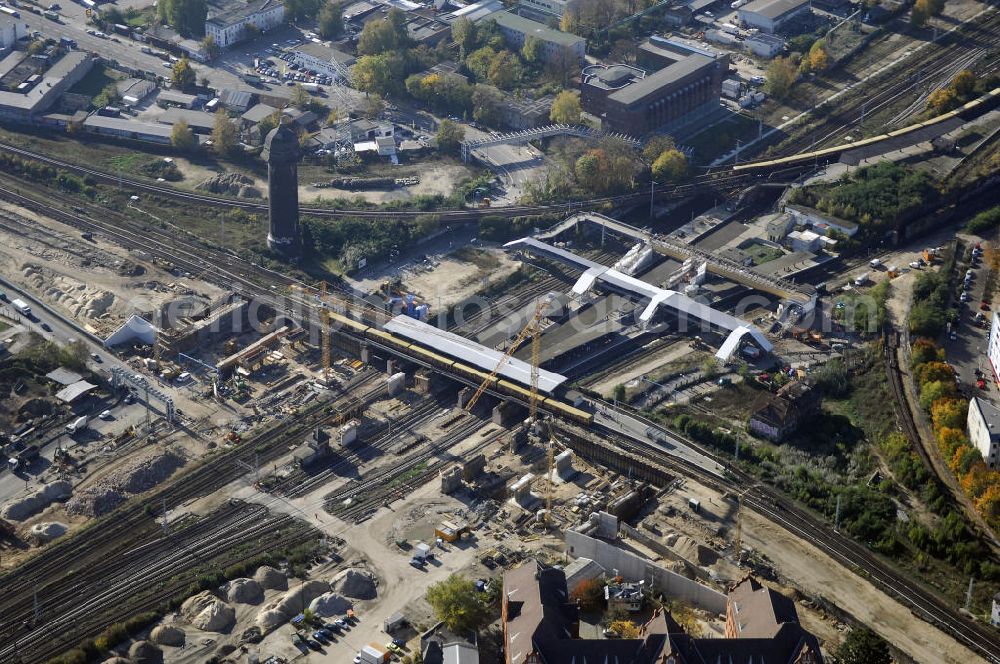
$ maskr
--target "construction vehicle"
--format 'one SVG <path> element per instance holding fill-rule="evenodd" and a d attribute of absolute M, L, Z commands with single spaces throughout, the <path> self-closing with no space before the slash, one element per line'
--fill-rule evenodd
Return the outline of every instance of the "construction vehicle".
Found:
<path fill-rule="evenodd" d="M 478 206 L 481 209 L 486 209 L 491 207 L 492 200 L 488 197 L 484 197 L 480 202 Z"/>

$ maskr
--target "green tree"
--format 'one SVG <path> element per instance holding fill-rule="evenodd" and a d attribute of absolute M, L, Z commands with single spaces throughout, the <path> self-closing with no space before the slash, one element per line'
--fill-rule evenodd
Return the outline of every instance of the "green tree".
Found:
<path fill-rule="evenodd" d="M 780 99 L 786 96 L 797 79 L 798 75 L 798 64 L 792 56 L 787 57 L 777 57 L 769 64 L 766 74 L 766 82 L 765 87 L 768 93 L 772 96 Z"/>
<path fill-rule="evenodd" d="M 371 21 L 365 25 L 358 39 L 357 52 L 362 55 L 376 55 L 388 52 L 398 52 L 410 46 L 410 41 L 406 27 L 406 18 L 398 8 L 393 7 L 384 19 Z"/>
<path fill-rule="evenodd" d="M 291 104 L 300 109 L 306 109 L 312 102 L 312 98 L 301 84 L 297 83 L 293 88 L 290 97 Z"/>
<path fill-rule="evenodd" d="M 197 143 L 195 136 L 185 120 L 183 118 L 173 125 L 171 133 L 171 144 L 179 150 L 187 152 L 192 150 L 196 147 Z"/>
<path fill-rule="evenodd" d="M 452 25 L 452 38 L 454 42 L 459 48 L 460 59 L 464 61 L 469 53 L 471 53 L 477 41 L 477 34 L 476 25 L 468 18 L 463 16 L 457 19 Z"/>
<path fill-rule="evenodd" d="M 521 55 L 526 62 L 533 64 L 540 62 L 543 56 L 543 46 L 542 41 L 532 36 L 525 38 L 525 42 L 521 50 Z"/>
<path fill-rule="evenodd" d="M 457 574 L 453 574 L 445 580 L 432 585 L 427 592 L 427 599 L 435 613 L 436 618 L 444 623 L 451 630 L 458 632 L 474 630 L 481 626 L 489 614 L 487 607 L 482 602 L 472 580 Z"/>
<path fill-rule="evenodd" d="M 265 138 L 268 133 L 279 125 L 281 121 L 282 114 L 281 110 L 277 109 L 274 112 L 260 121 L 257 126 L 257 131 L 261 139 Z"/>
<path fill-rule="evenodd" d="M 327 39 L 331 39 L 336 37 L 342 33 L 344 29 L 343 16 L 343 5 L 335 0 L 328 0 L 323 6 L 319 13 L 317 24 L 317 31 L 320 37 Z"/>
<path fill-rule="evenodd" d="M 210 60 L 213 60 L 220 55 L 221 51 L 213 36 L 209 35 L 204 37 L 201 43 L 203 49 Z"/>
<path fill-rule="evenodd" d="M 490 83 L 499 88 L 509 90 L 517 87 L 523 76 L 523 67 L 518 56 L 510 51 L 505 50 L 498 53 L 490 62 L 487 77 Z"/>
<path fill-rule="evenodd" d="M 809 51 L 809 55 L 808 60 L 811 71 L 823 71 L 829 66 L 829 58 L 827 53 L 825 40 L 819 40 L 814 42 Z"/>
<path fill-rule="evenodd" d="M 653 163 L 651 168 L 653 176 L 656 180 L 671 182 L 675 181 L 683 177 L 687 171 L 687 160 L 684 154 L 676 149 L 669 149 L 662 152 Z"/>
<path fill-rule="evenodd" d="M 189 60 L 185 57 L 179 60 L 172 68 L 172 80 L 175 86 L 185 91 L 189 91 L 195 88 L 196 84 L 196 73 Z"/>
<path fill-rule="evenodd" d="M 473 111 L 473 120 L 492 126 L 498 126 L 500 119 L 500 113 L 503 102 L 503 97 L 499 90 L 491 85 L 476 85 L 472 93 L 471 100 Z"/>
<path fill-rule="evenodd" d="M 575 175 L 580 184 L 587 188 L 595 187 L 600 174 L 601 168 L 599 156 L 592 151 L 580 156 L 576 161 L 574 171 Z"/>
<path fill-rule="evenodd" d="M 360 57 L 352 71 L 354 87 L 362 92 L 378 94 L 384 96 L 399 92 L 403 85 L 404 64 L 401 56 L 396 53 L 385 53 L 378 55 L 369 55 Z"/>
<path fill-rule="evenodd" d="M 471 53 L 466 59 L 465 63 L 466 67 L 477 81 L 481 82 L 487 80 L 491 64 L 497 53 L 494 49 L 486 46 Z"/>
<path fill-rule="evenodd" d="M 910 23 L 915 27 L 924 27 L 930 17 L 930 12 L 927 0 L 916 0 L 911 11 Z"/>
<path fill-rule="evenodd" d="M 582 112 L 582 109 L 579 96 L 575 93 L 568 90 L 563 90 L 554 99 L 550 111 L 550 120 L 555 123 L 560 124 L 579 124 Z"/>
<path fill-rule="evenodd" d="M 643 148 L 643 157 L 647 163 L 652 164 L 664 151 L 676 148 L 676 143 L 672 136 L 666 135 L 653 135 L 646 143 Z"/>
<path fill-rule="evenodd" d="M 161 0 L 157 4 L 157 15 L 162 22 L 169 25 L 185 37 L 200 36 L 204 33 L 204 25 L 207 14 L 207 0 Z"/>
<path fill-rule="evenodd" d="M 446 119 L 441 122 L 436 135 L 438 150 L 443 153 L 453 154 L 457 153 L 460 145 L 464 139 L 465 132 L 463 126 L 455 122 Z"/>
<path fill-rule="evenodd" d="M 976 75 L 970 70 L 966 69 L 959 72 L 951 82 L 950 86 L 959 97 L 967 97 L 973 93 L 976 85 Z"/>
<path fill-rule="evenodd" d="M 93 101 L 94 107 L 101 108 L 113 104 L 120 100 L 121 96 L 118 90 L 116 83 L 110 81 L 102 90 L 99 94 L 94 97 Z"/>
<path fill-rule="evenodd" d="M 285 12 L 286 19 L 295 20 L 307 20 L 316 16 L 320 9 L 323 0 L 284 0 Z"/>
<path fill-rule="evenodd" d="M 852 629 L 841 644 L 833 654 L 833 660 L 835 664 L 892 664 L 893 660 L 889 651 L 888 644 L 870 629 L 866 627 Z"/>
<path fill-rule="evenodd" d="M 238 139 L 236 127 L 229 117 L 225 110 L 220 108 L 215 114 L 215 121 L 212 135 L 213 145 L 216 152 L 221 155 L 227 155 L 232 153 L 236 149 Z"/>

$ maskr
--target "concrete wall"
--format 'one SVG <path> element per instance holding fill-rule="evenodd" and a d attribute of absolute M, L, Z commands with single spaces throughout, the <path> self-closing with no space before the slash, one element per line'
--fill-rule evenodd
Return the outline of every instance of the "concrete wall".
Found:
<path fill-rule="evenodd" d="M 616 569 L 626 580 L 646 580 L 669 599 L 678 599 L 702 609 L 721 615 L 726 612 L 726 595 L 659 566 L 634 554 L 622 550 L 608 543 L 569 529 L 565 536 L 566 551 L 572 556 L 590 558 L 608 570 Z"/>

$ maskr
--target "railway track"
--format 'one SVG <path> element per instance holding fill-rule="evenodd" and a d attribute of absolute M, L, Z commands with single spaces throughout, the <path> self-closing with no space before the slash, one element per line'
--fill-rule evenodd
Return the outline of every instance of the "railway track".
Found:
<path fill-rule="evenodd" d="M 674 468 L 710 487 L 735 494 L 743 493 L 743 504 L 804 541 L 808 542 L 845 567 L 864 577 L 882 592 L 909 608 L 915 616 L 938 627 L 991 664 L 1000 664 L 1000 634 L 995 629 L 967 617 L 917 580 L 893 570 L 890 563 L 873 553 L 864 545 L 837 532 L 823 519 L 792 503 L 777 490 L 764 484 L 732 463 L 732 459 L 672 432 L 671 436 L 685 443 L 728 470 L 724 478 L 676 457 L 669 457 L 657 448 L 640 444 L 611 429 L 606 429 L 606 437 L 637 458 Z M 661 426 L 633 412 L 604 402 L 604 408 L 625 413 L 661 430 Z"/>

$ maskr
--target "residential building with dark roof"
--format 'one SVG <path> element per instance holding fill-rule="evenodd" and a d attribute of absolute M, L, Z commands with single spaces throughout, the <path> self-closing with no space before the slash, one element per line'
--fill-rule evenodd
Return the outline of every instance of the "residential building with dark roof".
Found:
<path fill-rule="evenodd" d="M 623 64 L 587 66 L 581 74 L 581 104 L 584 110 L 602 120 L 602 129 L 637 136 L 656 130 L 675 128 L 695 118 L 701 117 L 719 104 L 722 80 L 728 71 L 728 56 L 674 39 L 656 38 L 639 46 L 638 59 L 642 67 Z"/>
<path fill-rule="evenodd" d="M 569 600 L 563 570 L 546 568 L 534 561 L 504 574 L 501 616 L 503 631 L 504 660 L 506 664 L 581 664 L 588 662 L 630 664 L 708 664 L 747 662 L 774 664 L 822 664 L 823 660 L 817 639 L 799 625 L 793 602 L 748 578 L 733 587 L 727 606 L 727 638 L 695 638 L 688 635 L 666 610 L 659 610 L 642 626 L 637 639 L 580 639 L 578 606 Z"/>
<path fill-rule="evenodd" d="M 764 394 L 753 404 L 749 425 L 751 432 L 774 441 L 778 441 L 795 432 L 802 423 L 819 412 L 821 401 L 819 390 L 811 384 L 803 381 L 792 381 L 778 390 L 777 394 Z"/>

